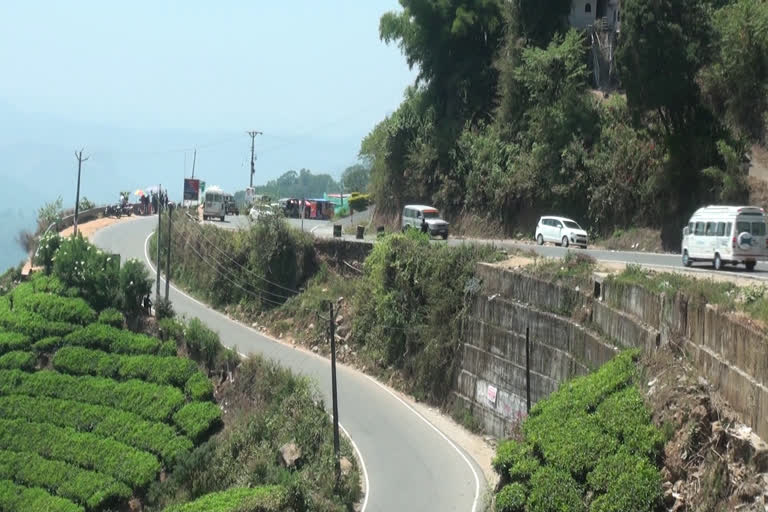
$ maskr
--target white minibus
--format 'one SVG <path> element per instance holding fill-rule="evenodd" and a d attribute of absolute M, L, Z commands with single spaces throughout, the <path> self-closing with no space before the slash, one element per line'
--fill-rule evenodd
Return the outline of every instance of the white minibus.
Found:
<path fill-rule="evenodd" d="M 208 189 L 205 193 L 203 216 L 204 221 L 210 218 L 219 218 L 222 222 L 225 220 L 226 210 L 226 202 L 227 194 L 222 191 Z"/>
<path fill-rule="evenodd" d="M 757 261 L 767 260 L 768 252 L 768 238 L 766 238 L 766 215 L 763 208 L 752 206 L 707 206 L 696 211 L 683 231 L 682 246 L 682 265 L 689 267 L 694 262 L 708 261 L 717 271 L 727 264 L 737 265 L 744 264 L 749 271 L 754 270 Z"/>

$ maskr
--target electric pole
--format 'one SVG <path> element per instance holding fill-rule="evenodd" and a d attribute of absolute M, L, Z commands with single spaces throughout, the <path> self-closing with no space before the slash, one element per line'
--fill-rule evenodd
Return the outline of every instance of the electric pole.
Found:
<path fill-rule="evenodd" d="M 173 208 L 168 205 L 167 215 L 168 213 L 168 224 L 166 264 L 166 277 L 165 296 L 166 302 L 169 301 L 169 293 L 171 274 L 171 247 L 172 225 L 172 220 Z"/>
<path fill-rule="evenodd" d="M 76 237 L 78 227 L 79 205 L 79 198 L 81 175 L 81 171 L 82 163 L 90 158 L 89 157 L 83 158 L 83 152 L 82 148 L 78 154 L 78 152 L 74 153 L 78 161 L 78 174 L 77 181 L 76 202 L 75 207 L 74 226 L 73 233 Z"/>
<path fill-rule="evenodd" d="M 251 149 L 250 176 L 250 187 L 253 187 L 253 177 L 255 173 L 255 137 L 258 135 L 262 135 L 263 133 L 259 131 L 251 131 L 247 132 L 250 136 L 252 140 Z"/>
<path fill-rule="evenodd" d="M 332 396 L 333 418 L 334 438 L 333 436 L 336 477 L 337 485 L 340 479 L 340 463 L 339 454 L 340 450 L 339 427 L 337 389 L 336 372 L 336 355 L 335 332 L 336 314 L 338 311 L 334 312 L 334 303 L 329 301 L 329 328 L 331 351 Z"/>
<path fill-rule="evenodd" d="M 156 268 L 156 301 L 159 302 L 161 298 L 160 284 L 161 264 L 161 228 L 162 224 L 161 220 L 162 216 L 162 206 L 160 198 L 161 186 L 160 184 L 158 187 L 158 197 L 157 202 L 158 208 L 158 222 L 156 242 L 157 247 Z"/>
<path fill-rule="evenodd" d="M 192 173 L 191 178 L 194 179 L 195 168 L 196 160 L 196 147 L 193 154 L 193 156 Z"/>

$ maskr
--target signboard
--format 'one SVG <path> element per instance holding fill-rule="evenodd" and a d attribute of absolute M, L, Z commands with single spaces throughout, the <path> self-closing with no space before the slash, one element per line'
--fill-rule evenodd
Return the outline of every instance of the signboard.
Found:
<path fill-rule="evenodd" d="M 184 178 L 184 191 L 183 200 L 197 201 L 199 199 L 200 189 L 200 180 L 194 179 L 190 179 Z"/>
<path fill-rule="evenodd" d="M 497 392 L 497 388 L 493 386 L 489 385 L 487 389 L 487 398 L 489 402 L 492 406 L 496 404 Z"/>

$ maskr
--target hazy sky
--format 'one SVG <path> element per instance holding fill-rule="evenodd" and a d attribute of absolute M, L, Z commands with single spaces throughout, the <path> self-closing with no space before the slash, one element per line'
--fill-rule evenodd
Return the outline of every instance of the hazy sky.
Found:
<path fill-rule="evenodd" d="M 290 169 L 306 168 L 336 174 L 355 161 L 361 138 L 400 103 L 405 88 L 414 78 L 397 46 L 386 46 L 378 37 L 379 17 L 388 10 L 400 9 L 396 0 L 268 1 L 181 1 L 27 0 L 3 2 L 0 19 L 0 174 L 6 185 L 0 192 L 0 202 L 6 207 L 32 212 L 42 202 L 63 194 L 66 204 L 73 204 L 76 179 L 74 150 L 82 146 L 91 157 L 84 170 L 82 193 L 96 200 L 116 199 L 119 190 L 141 188 L 157 182 L 170 183 L 173 196 L 181 193 L 182 174 L 191 172 L 192 147 L 198 147 L 198 175 L 233 192 L 247 184 L 250 139 L 243 131 L 253 129 L 265 132 L 257 140 L 257 182 L 264 182 Z M 23 201 L 7 184 L 25 192 Z"/>

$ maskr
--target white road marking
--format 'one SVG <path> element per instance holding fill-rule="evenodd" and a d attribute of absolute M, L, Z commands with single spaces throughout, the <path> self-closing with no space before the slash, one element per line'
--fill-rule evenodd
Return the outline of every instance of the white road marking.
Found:
<path fill-rule="evenodd" d="M 362 374 L 397 400 L 426 424 L 445 440 L 460 456 L 471 470 L 475 481 L 475 494 L 472 507 L 471 512 L 476 512 L 478 503 L 480 496 L 480 486 L 479 477 L 473 465 L 466 455 L 441 431 L 427 419 L 384 385 L 366 374 Z M 177 292 L 199 305 L 240 326 L 251 331 L 260 336 L 282 345 L 279 341 L 273 339 L 261 332 L 230 318 L 217 310 L 212 308 L 196 299 L 179 289 L 171 283 L 171 287 Z M 366 483 L 366 495 L 361 512 L 365 512 L 370 494 L 370 485 L 363 457 L 356 444 L 348 432 L 344 429 L 354 448 L 357 452 L 360 458 Z M 153 266 L 148 254 L 148 243 L 153 233 L 150 233 L 145 240 L 144 249 L 145 260 L 152 270 L 156 272 L 155 267 Z M 321 359 L 328 360 L 316 354 L 312 354 Z M 165 281 L 162 275 L 160 280 Z"/>

